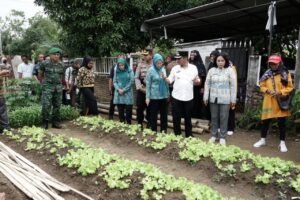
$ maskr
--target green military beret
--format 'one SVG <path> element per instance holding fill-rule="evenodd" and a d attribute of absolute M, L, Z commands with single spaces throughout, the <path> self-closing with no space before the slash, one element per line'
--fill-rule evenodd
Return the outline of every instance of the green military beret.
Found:
<path fill-rule="evenodd" d="M 62 52 L 62 50 L 58 48 L 54 47 L 49 50 L 49 54 L 63 53 Z"/>

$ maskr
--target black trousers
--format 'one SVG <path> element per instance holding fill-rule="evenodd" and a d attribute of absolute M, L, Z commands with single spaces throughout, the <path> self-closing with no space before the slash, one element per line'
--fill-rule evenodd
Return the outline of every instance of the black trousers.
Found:
<path fill-rule="evenodd" d="M 6 100 L 2 97 L 0 97 L 0 123 L 1 129 L 5 129 L 10 130 L 10 127 L 8 119 L 7 111 L 5 101 Z"/>
<path fill-rule="evenodd" d="M 228 131 L 234 131 L 235 129 L 235 109 L 232 110 L 230 107 L 229 111 L 228 124 Z"/>
<path fill-rule="evenodd" d="M 136 95 L 137 101 L 136 99 L 137 111 L 137 118 L 138 124 L 142 125 L 144 120 L 144 111 L 146 108 L 146 119 L 148 122 L 148 126 L 147 124 L 148 128 L 150 124 L 150 111 L 145 102 L 146 98 L 146 94 L 140 91 L 137 91 Z"/>
<path fill-rule="evenodd" d="M 112 119 L 114 114 L 115 108 L 115 104 L 113 102 L 115 89 L 113 87 L 112 92 L 110 103 L 109 112 L 108 116 L 109 114 L 109 119 Z"/>
<path fill-rule="evenodd" d="M 202 104 L 201 103 L 202 101 L 200 93 L 201 88 L 198 86 L 194 86 L 193 91 L 194 94 L 193 103 L 192 115 L 190 115 L 194 118 L 198 118 L 198 119 L 202 118 L 202 107 L 201 109 Z"/>
<path fill-rule="evenodd" d="M 92 87 L 85 87 L 81 88 L 81 94 L 83 95 L 85 103 L 85 109 L 84 114 L 87 115 L 98 115 L 99 113 L 97 105 L 97 101 L 95 96 L 94 93 L 94 88 Z"/>
<path fill-rule="evenodd" d="M 181 117 L 184 117 L 185 125 L 185 133 L 186 137 L 194 136 L 192 134 L 192 128 L 191 115 L 193 107 L 193 100 L 187 101 L 181 101 L 174 98 L 172 100 L 172 109 L 173 121 L 174 131 L 175 135 L 180 135 L 181 133 Z"/>
<path fill-rule="evenodd" d="M 155 99 L 151 99 L 150 102 L 149 106 L 150 108 L 150 124 L 151 130 L 157 132 L 157 125 L 158 111 L 160 114 L 160 131 L 163 132 L 167 132 L 167 114 L 168 112 L 167 99 L 161 99 L 157 100 Z"/>
<path fill-rule="evenodd" d="M 119 114 L 119 118 L 120 122 L 126 122 L 127 124 L 131 124 L 132 114 L 132 107 L 133 107 L 132 105 L 118 104 L 117 105 L 117 106 Z M 126 112 L 126 116 L 125 114 Z"/>
<path fill-rule="evenodd" d="M 280 117 L 282 118 L 277 118 L 277 121 L 279 129 L 280 136 L 280 140 L 285 140 L 286 135 L 285 132 L 286 132 L 285 129 L 285 124 L 286 118 L 284 117 Z M 271 119 L 265 119 L 267 120 L 262 120 L 261 135 L 262 138 L 266 138 L 269 127 L 269 125 L 271 121 Z"/>

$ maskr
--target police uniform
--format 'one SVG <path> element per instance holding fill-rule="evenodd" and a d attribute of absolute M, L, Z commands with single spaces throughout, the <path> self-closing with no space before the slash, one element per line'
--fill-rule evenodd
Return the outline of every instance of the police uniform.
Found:
<path fill-rule="evenodd" d="M 62 77 L 64 73 L 64 67 L 63 63 L 58 61 L 59 62 L 54 63 L 50 60 L 48 60 L 40 64 L 39 74 L 40 73 L 44 74 L 43 75 L 42 90 L 42 113 L 44 128 L 46 129 L 48 128 L 48 124 L 50 112 L 51 110 L 51 106 L 53 106 L 52 115 L 52 124 L 53 128 L 62 128 L 59 124 L 60 118 L 60 107 L 62 103 L 62 92 L 63 88 L 62 83 Z M 57 48 L 52 48 L 49 53 L 52 54 L 56 53 L 60 53 L 60 50 Z"/>
<path fill-rule="evenodd" d="M 147 63 L 143 61 L 143 62 L 139 64 L 136 70 L 135 75 L 136 95 L 137 116 L 138 125 L 139 123 L 143 129 L 144 114 L 144 110 L 146 109 L 146 113 L 147 127 L 148 129 L 150 126 L 150 112 L 149 108 L 146 104 L 145 102 L 146 98 L 146 77 L 148 69 L 151 67 L 152 63 L 151 64 L 147 64 Z M 143 52 L 142 51 L 142 55 L 147 55 L 150 53 L 152 53 L 152 49 L 150 49 Z"/>

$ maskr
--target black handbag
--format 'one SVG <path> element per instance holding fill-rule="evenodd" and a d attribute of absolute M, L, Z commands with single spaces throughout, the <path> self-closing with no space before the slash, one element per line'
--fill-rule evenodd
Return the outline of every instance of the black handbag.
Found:
<path fill-rule="evenodd" d="M 282 96 L 284 95 L 276 96 L 276 99 L 280 109 L 284 111 L 289 110 L 291 108 L 292 104 L 292 99 L 294 95 L 295 91 L 294 88 L 288 95 Z M 275 89 L 275 85 L 274 76 L 272 76 L 272 83 L 274 91 L 276 91 Z"/>

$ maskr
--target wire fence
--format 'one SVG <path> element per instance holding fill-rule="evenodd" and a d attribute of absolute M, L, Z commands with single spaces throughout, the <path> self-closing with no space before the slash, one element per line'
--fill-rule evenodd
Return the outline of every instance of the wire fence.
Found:
<path fill-rule="evenodd" d="M 96 73 L 101 75 L 102 74 L 106 75 L 109 74 L 111 67 L 117 62 L 117 58 L 115 57 L 104 57 L 102 58 L 95 58 L 95 63 L 94 70 Z"/>

